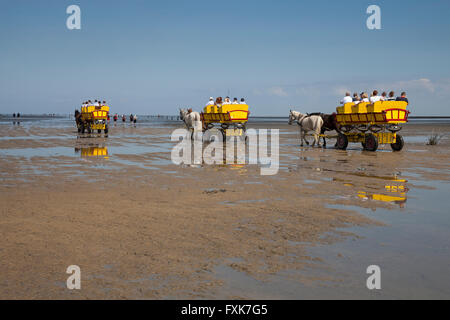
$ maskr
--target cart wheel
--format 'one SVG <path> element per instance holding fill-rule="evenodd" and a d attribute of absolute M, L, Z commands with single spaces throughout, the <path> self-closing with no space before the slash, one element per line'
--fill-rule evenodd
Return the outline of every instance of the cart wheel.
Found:
<path fill-rule="evenodd" d="M 370 133 L 366 135 L 365 140 L 365 150 L 370 151 L 376 151 L 378 147 L 378 140 L 376 136 Z"/>
<path fill-rule="evenodd" d="M 108 134 L 109 129 L 107 128 L 109 127 L 105 127 L 104 132 L 105 135 Z"/>
<path fill-rule="evenodd" d="M 391 144 L 391 147 L 393 151 L 401 151 L 403 149 L 404 145 L 404 140 L 402 136 L 398 134 L 396 136 L 396 142 Z"/>
<path fill-rule="evenodd" d="M 88 126 L 87 129 L 87 133 L 90 134 L 92 133 L 92 130 L 90 126 Z"/>
<path fill-rule="evenodd" d="M 81 126 L 81 133 L 84 134 L 85 132 L 85 128 L 84 124 L 82 125 Z"/>
<path fill-rule="evenodd" d="M 345 150 L 347 148 L 348 144 L 348 138 L 345 134 L 339 133 L 337 139 L 336 144 L 336 148 L 341 150 Z"/>
<path fill-rule="evenodd" d="M 81 133 L 81 127 L 79 126 L 76 128 L 78 129 L 78 133 Z"/>
<path fill-rule="evenodd" d="M 98 134 L 101 134 L 101 129 L 98 129 Z"/>

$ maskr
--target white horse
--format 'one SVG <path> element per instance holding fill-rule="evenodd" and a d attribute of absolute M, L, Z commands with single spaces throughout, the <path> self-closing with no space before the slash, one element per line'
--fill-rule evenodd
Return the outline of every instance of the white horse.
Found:
<path fill-rule="evenodd" d="M 309 142 L 305 138 L 305 134 L 309 132 L 309 131 L 313 131 L 314 139 L 313 146 L 317 143 L 318 147 L 320 147 L 320 138 L 319 134 L 321 133 L 321 129 L 323 125 L 323 120 L 321 116 L 313 115 L 309 116 L 296 111 L 290 110 L 289 119 L 289 125 L 291 125 L 293 121 L 297 121 L 297 123 L 300 127 L 301 146 L 303 146 L 303 142 L 304 140 L 308 146 Z"/>
<path fill-rule="evenodd" d="M 195 111 L 189 112 L 185 109 L 180 109 L 180 118 L 185 124 L 188 130 L 192 130 L 193 131 L 193 135 L 194 137 L 198 135 L 198 134 L 202 132 L 202 127 L 203 127 L 201 119 L 200 113 Z"/>

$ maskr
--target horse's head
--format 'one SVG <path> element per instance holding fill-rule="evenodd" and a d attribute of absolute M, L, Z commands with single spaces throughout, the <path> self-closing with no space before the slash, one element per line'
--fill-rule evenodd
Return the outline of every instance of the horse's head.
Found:
<path fill-rule="evenodd" d="M 290 110 L 289 116 L 289 120 L 288 124 L 290 125 L 295 121 L 299 119 L 299 117 L 300 113 L 292 110 Z"/>
<path fill-rule="evenodd" d="M 179 109 L 180 115 L 180 119 L 184 121 L 185 117 L 187 113 L 188 112 L 184 109 L 179 108 L 181 109 Z"/>
<path fill-rule="evenodd" d="M 288 124 L 291 125 L 292 125 L 292 123 L 295 119 L 293 117 L 292 110 L 290 110 L 289 115 L 289 119 Z"/>

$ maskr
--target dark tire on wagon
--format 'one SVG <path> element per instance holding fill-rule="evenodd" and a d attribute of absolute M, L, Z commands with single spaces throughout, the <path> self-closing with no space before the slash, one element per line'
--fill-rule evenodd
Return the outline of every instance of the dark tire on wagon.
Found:
<path fill-rule="evenodd" d="M 348 138 L 345 134 L 341 133 L 339 133 L 336 142 L 336 148 L 342 150 L 346 150 L 346 149 L 348 145 Z"/>
<path fill-rule="evenodd" d="M 391 147 L 393 151 L 401 151 L 403 149 L 404 145 L 404 140 L 402 136 L 398 134 L 396 136 L 396 142 L 391 144 Z"/>
<path fill-rule="evenodd" d="M 364 144 L 365 146 L 365 150 L 370 151 L 376 151 L 378 147 L 378 140 L 376 136 L 370 133 L 366 135 Z"/>

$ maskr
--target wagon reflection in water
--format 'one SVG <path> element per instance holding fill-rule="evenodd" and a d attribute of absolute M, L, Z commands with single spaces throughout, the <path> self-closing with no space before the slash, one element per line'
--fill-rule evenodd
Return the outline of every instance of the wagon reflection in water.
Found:
<path fill-rule="evenodd" d="M 372 200 L 396 204 L 403 208 L 407 200 L 407 193 L 409 190 L 406 185 L 407 181 L 406 179 L 402 179 L 397 176 L 390 177 L 376 176 L 369 176 L 368 177 L 387 181 L 378 186 L 375 184 L 366 185 L 361 188 L 360 186 L 356 186 L 354 182 L 352 182 L 341 179 L 334 178 L 333 181 L 338 181 L 343 182 L 343 185 L 347 187 L 353 187 L 357 189 L 364 189 L 357 191 L 357 197 L 364 200 Z"/>
<path fill-rule="evenodd" d="M 100 145 L 91 145 L 87 146 L 76 146 L 75 149 L 75 153 L 79 153 L 81 157 L 85 157 L 100 158 L 108 159 L 108 150 L 106 146 Z"/>

